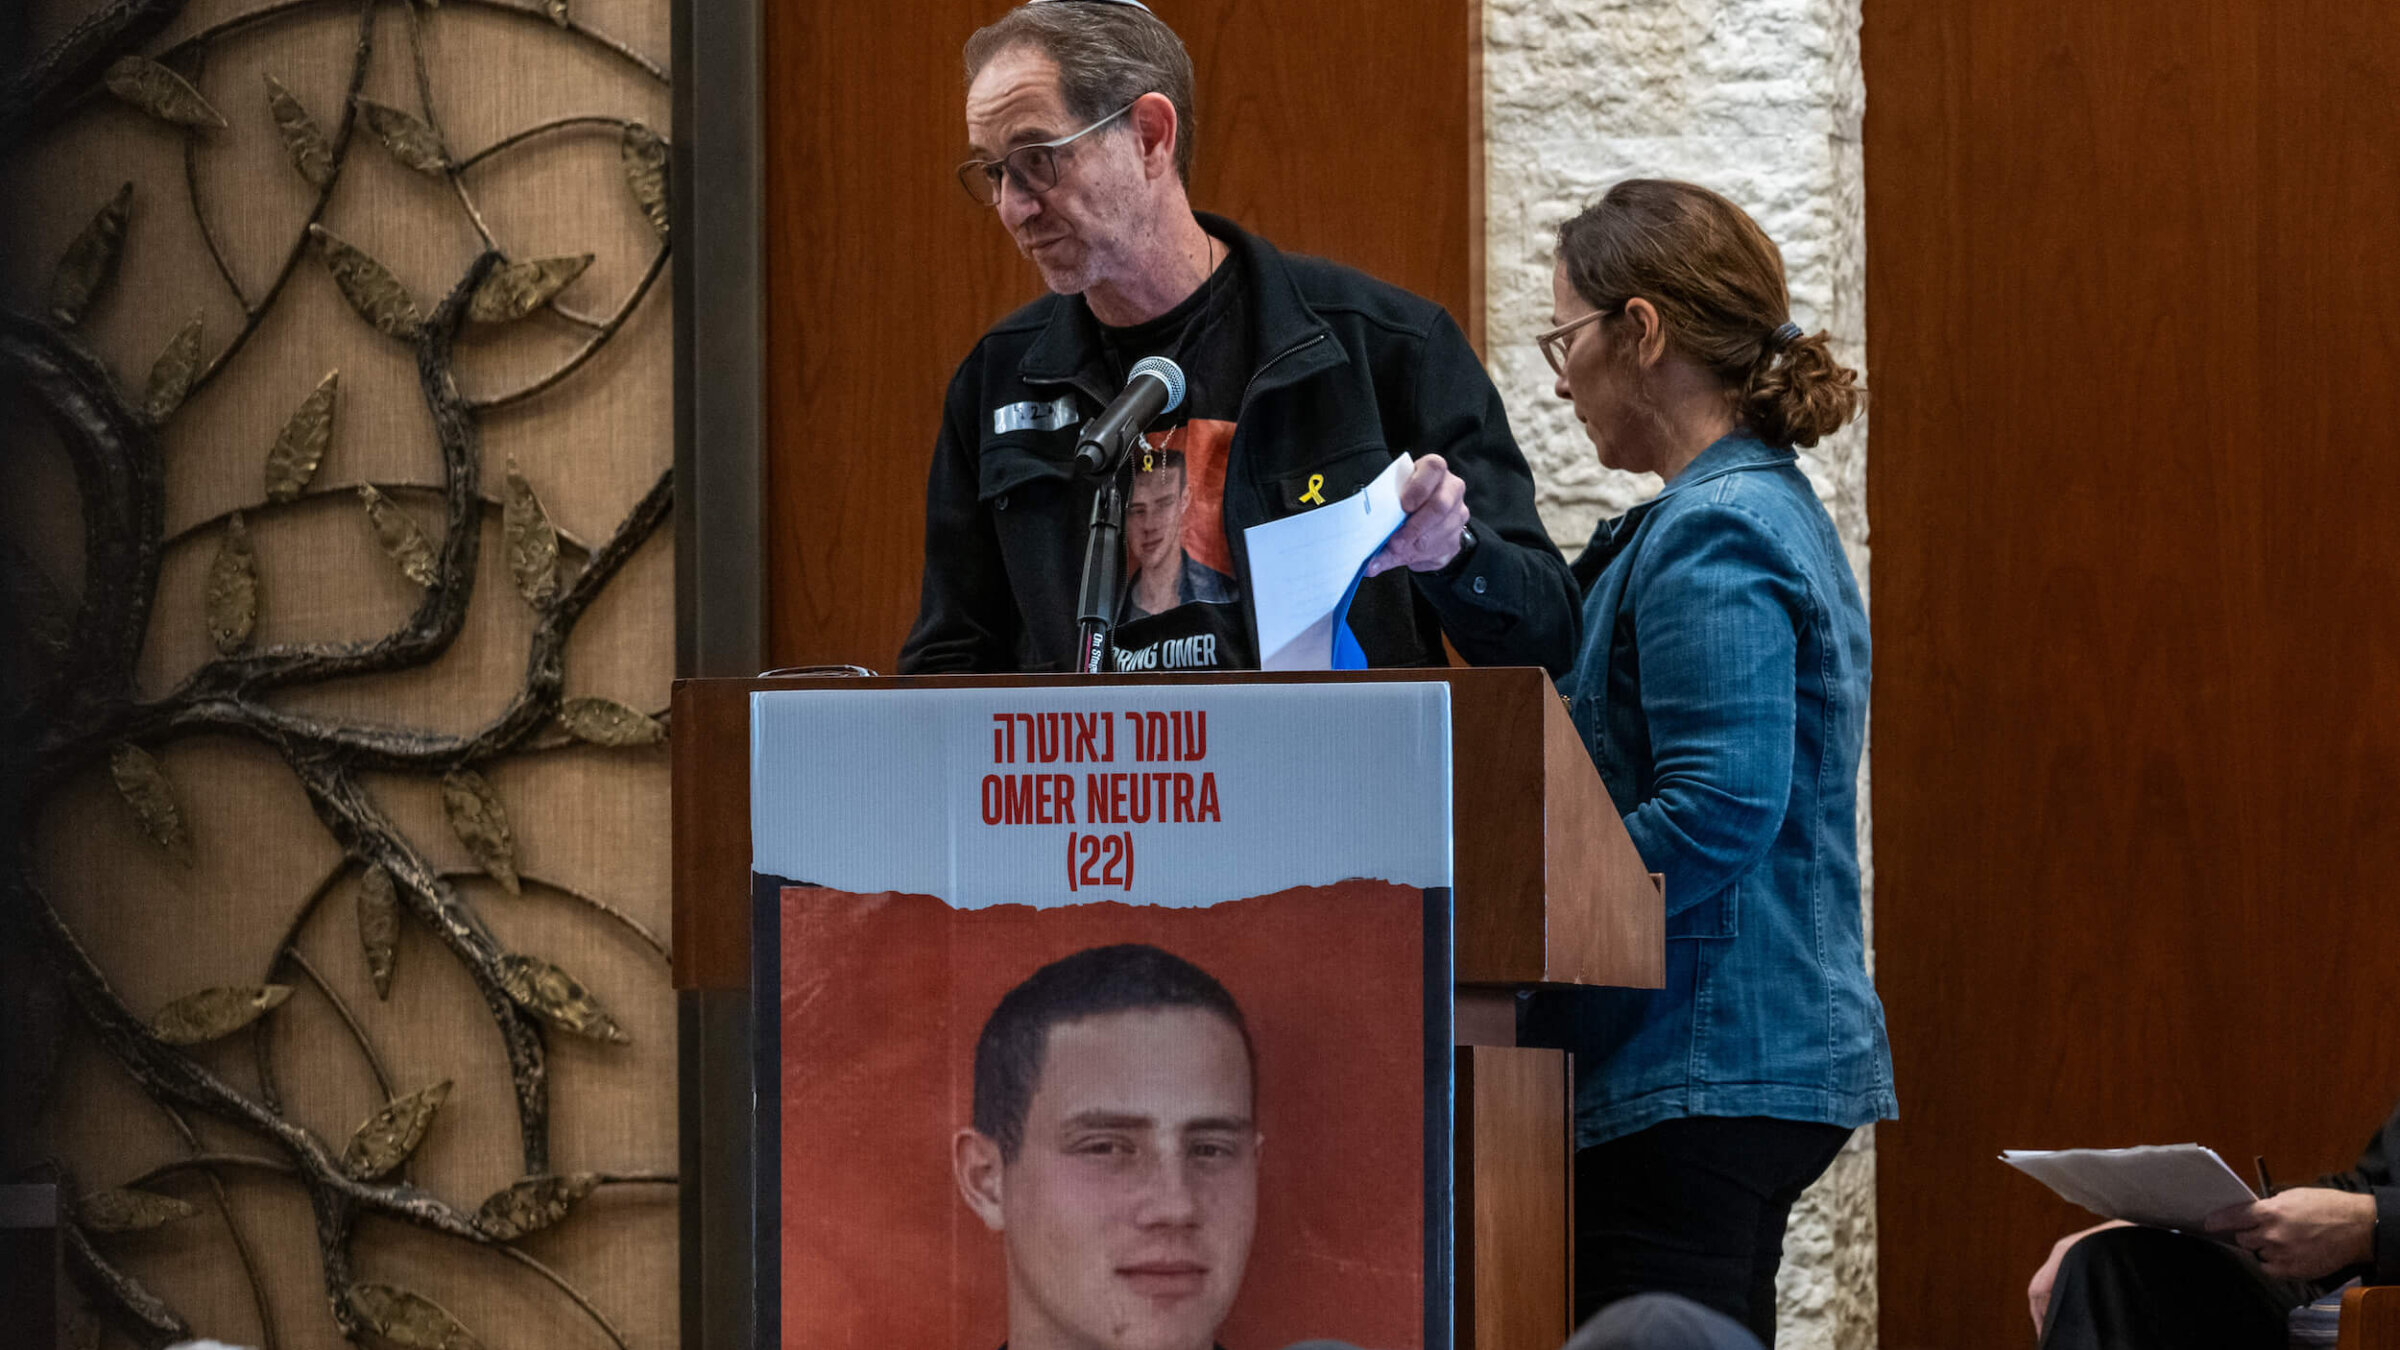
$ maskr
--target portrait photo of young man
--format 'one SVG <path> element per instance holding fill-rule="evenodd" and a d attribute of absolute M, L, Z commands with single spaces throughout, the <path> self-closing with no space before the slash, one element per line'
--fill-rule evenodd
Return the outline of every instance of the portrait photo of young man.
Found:
<path fill-rule="evenodd" d="M 1442 1210 L 1448 1023 L 1428 1021 L 1425 893 L 1385 882 L 1356 880 L 1205 906 L 1003 903 L 959 909 L 934 896 L 783 885 L 777 894 L 780 1074 L 774 1108 L 778 1249 L 772 1306 L 783 1350 L 890 1345 L 942 1350 L 1275 1350 L 1323 1336 L 1381 1350 L 1424 1350 L 1449 1296 L 1423 1273 L 1427 1236 Z M 1326 979 L 1325 952 L 1343 953 L 1342 977 Z"/>
<path fill-rule="evenodd" d="M 1255 1052 L 1241 1009 L 1217 979 L 1190 962 L 1146 943 L 1088 948 L 1045 965 L 1006 994 L 985 1024 L 975 1048 L 972 1122 L 955 1134 L 952 1161 L 960 1194 L 978 1219 L 1001 1238 L 1005 1255 L 1008 1350 L 1210 1350 L 1240 1291 L 1256 1223 L 1262 1134 L 1256 1113 Z"/>
<path fill-rule="evenodd" d="M 1192 504 L 1192 488 L 1186 452 L 1180 449 L 1148 449 L 1135 455 L 1125 525 L 1126 561 L 1126 591 L 1119 613 L 1121 623 L 1165 613 L 1187 603 L 1229 603 L 1236 593 L 1230 577 L 1195 556 L 1186 532 Z"/>

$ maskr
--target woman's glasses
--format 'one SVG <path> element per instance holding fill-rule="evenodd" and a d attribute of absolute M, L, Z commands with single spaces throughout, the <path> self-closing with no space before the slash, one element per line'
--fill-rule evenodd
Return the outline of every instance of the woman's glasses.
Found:
<path fill-rule="evenodd" d="M 1615 306 L 1608 309 L 1597 310 L 1537 335 L 1536 342 L 1555 374 L 1563 378 L 1566 373 L 1566 361 L 1573 333 L 1611 313 L 1622 306 Z"/>

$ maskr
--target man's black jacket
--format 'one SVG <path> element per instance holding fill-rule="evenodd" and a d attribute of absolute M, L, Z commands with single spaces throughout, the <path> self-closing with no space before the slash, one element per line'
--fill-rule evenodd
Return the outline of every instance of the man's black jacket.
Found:
<path fill-rule="evenodd" d="M 1440 454 L 1464 483 L 1476 545 L 1439 573 L 1390 572 L 1360 584 L 1348 621 L 1372 666 L 1444 665 L 1443 632 L 1472 663 L 1538 665 L 1563 674 L 1576 656 L 1581 606 L 1573 578 L 1536 516 L 1531 478 L 1491 382 L 1456 325 L 1438 305 L 1334 263 L 1283 253 L 1219 217 L 1198 218 L 1242 263 L 1251 286 L 1256 358 L 1230 448 L 1222 507 L 1241 594 L 1252 594 L 1243 528 L 1300 511 L 1314 477 L 1321 501 L 1336 502 L 1372 481 L 1398 454 Z M 996 431 L 996 409 L 1072 398 L 1078 421 L 1095 416 L 1116 394 L 1096 323 L 1079 297 L 1046 296 L 1008 317 L 985 334 L 952 378 L 930 475 L 921 610 L 899 658 L 902 673 L 1073 670 L 1078 589 L 1094 487 L 1072 473 L 1076 424 Z"/>
<path fill-rule="evenodd" d="M 2394 1168 L 2400 1165 L 2400 1105 L 2396 1105 L 2390 1119 L 2369 1141 L 2357 1164 L 2351 1170 L 2321 1178 L 2319 1184 L 2337 1189 L 2373 1195 L 2377 1206 L 2373 1256 L 2368 1264 L 2341 1273 L 2335 1281 L 2357 1275 L 2372 1284 L 2400 1284 L 2400 1179 Z"/>

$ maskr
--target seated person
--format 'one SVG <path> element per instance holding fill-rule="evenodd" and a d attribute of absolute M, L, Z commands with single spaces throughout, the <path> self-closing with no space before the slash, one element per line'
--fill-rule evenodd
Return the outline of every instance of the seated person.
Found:
<path fill-rule="evenodd" d="M 2394 1176 L 2400 1157 L 2400 1106 L 2349 1170 L 2211 1214 L 2205 1224 L 2216 1240 L 2115 1222 L 2060 1238 L 2027 1289 L 2033 1317 L 2046 1350 L 2086 1350 L 2098 1347 L 2251 1347 L 2280 1350 L 2291 1310 L 2354 1277 L 2371 1284 L 2400 1284 L 2400 1183 Z"/>

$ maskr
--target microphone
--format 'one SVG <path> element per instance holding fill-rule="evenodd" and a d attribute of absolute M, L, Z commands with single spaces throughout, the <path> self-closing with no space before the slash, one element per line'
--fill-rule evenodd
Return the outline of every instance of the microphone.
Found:
<path fill-rule="evenodd" d="M 1128 446 L 1154 419 L 1180 406 L 1186 393 L 1186 378 L 1175 362 L 1159 355 L 1142 359 L 1133 366 L 1125 390 L 1079 435 L 1076 454 L 1078 471 L 1092 476 L 1110 470 L 1118 463 Z"/>

